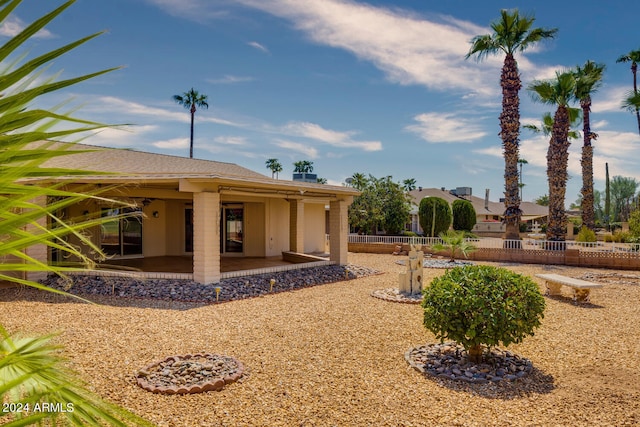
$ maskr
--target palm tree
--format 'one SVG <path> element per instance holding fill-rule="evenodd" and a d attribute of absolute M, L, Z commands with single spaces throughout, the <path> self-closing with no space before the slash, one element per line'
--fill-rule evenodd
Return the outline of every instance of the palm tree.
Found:
<path fill-rule="evenodd" d="M 592 61 L 587 61 L 583 67 L 576 66 L 576 98 L 579 99 L 582 111 L 583 123 L 583 142 L 581 162 L 582 170 L 582 180 L 583 184 L 581 189 L 582 199 L 581 207 L 582 213 L 582 224 L 591 230 L 595 229 L 594 191 L 593 186 L 593 151 L 592 140 L 597 139 L 597 134 L 591 131 L 590 122 L 591 96 L 600 86 L 603 73 L 605 68 L 605 64 L 597 64 Z"/>
<path fill-rule="evenodd" d="M 281 163 L 277 159 L 273 158 L 266 160 L 265 164 L 267 168 L 271 170 L 272 174 L 273 179 L 275 174 L 276 180 L 279 172 L 282 172 L 283 168 Z"/>
<path fill-rule="evenodd" d="M 294 173 L 309 173 L 313 172 L 313 162 L 306 160 L 302 160 L 304 161 L 300 161 L 294 162 Z"/>
<path fill-rule="evenodd" d="M 462 231 L 448 230 L 439 234 L 440 242 L 436 243 L 431 246 L 432 250 L 437 252 L 444 251 L 448 251 L 449 253 L 450 262 L 455 262 L 455 254 L 459 251 L 466 258 L 468 258 L 468 254 L 476 250 L 475 246 L 465 239 L 465 233 Z"/>
<path fill-rule="evenodd" d="M 520 172 L 519 174 L 520 180 L 519 184 L 520 192 L 520 198 L 521 202 L 523 198 L 522 191 L 522 190 L 525 185 L 523 182 L 523 175 L 522 168 L 523 170 L 523 165 L 528 164 L 527 160 L 523 158 L 521 158 L 517 160 L 520 168 Z"/>
<path fill-rule="evenodd" d="M 190 158 L 193 158 L 193 149 L 194 127 L 194 118 L 196 110 L 196 106 L 201 107 L 208 108 L 207 95 L 201 94 L 192 88 L 181 95 L 174 95 L 173 100 L 178 104 L 183 106 L 190 111 L 191 116 L 190 129 Z"/>
<path fill-rule="evenodd" d="M 502 103 L 502 112 L 500 116 L 500 134 L 504 151 L 505 163 L 505 206 L 504 219 L 506 226 L 505 239 L 519 239 L 519 223 L 521 214 L 518 183 L 519 135 L 520 130 L 519 91 L 521 87 L 521 82 L 517 64 L 514 55 L 517 51 L 522 51 L 542 40 L 555 37 L 558 29 L 531 28 L 536 18 L 523 16 L 516 9 L 512 11 L 502 10 L 500 18 L 491 24 L 494 34 L 480 35 L 473 38 L 471 47 L 466 58 L 476 55 L 480 60 L 490 55 L 505 53 L 505 57 L 502 69 L 501 84 L 503 96 Z"/>
<path fill-rule="evenodd" d="M 416 188 L 416 179 L 412 178 L 408 179 L 403 180 L 403 187 L 404 191 L 408 193 Z"/>
<path fill-rule="evenodd" d="M 566 229 L 567 221 L 564 203 L 566 191 L 568 157 L 570 121 L 570 104 L 575 98 L 575 92 L 576 80 L 573 72 L 556 72 L 556 79 L 546 81 L 535 81 L 527 87 L 536 101 L 557 107 L 554 117 L 550 143 L 547 155 L 547 171 L 549 186 L 549 218 L 546 235 L 548 241 L 564 241 L 566 237 Z"/>
<path fill-rule="evenodd" d="M 615 61 L 618 63 L 622 63 L 631 62 L 631 69 L 633 76 L 633 92 L 627 99 L 623 105 L 623 108 L 628 108 L 624 106 L 631 97 L 638 95 L 637 82 L 637 63 L 640 62 L 640 50 L 635 50 L 621 56 Z M 636 103 L 630 105 L 635 112 L 637 120 L 639 134 L 640 132 L 640 103 Z"/>
<path fill-rule="evenodd" d="M 65 273 L 79 268 L 53 264 L 46 264 L 30 256 L 26 249 L 35 245 L 57 250 L 67 257 L 79 259 L 82 264 L 90 265 L 94 262 L 81 252 L 80 246 L 86 245 L 98 255 L 103 255 L 85 231 L 105 223 L 105 218 L 62 218 L 57 213 L 78 202 L 107 203 L 122 206 L 120 202 L 98 196 L 102 191 L 113 190 L 111 186 L 103 186 L 99 189 L 70 190 L 59 184 L 49 184 L 46 180 L 92 173 L 60 168 L 43 168 L 45 160 L 79 151 L 66 151 L 69 145 L 54 143 L 55 139 L 106 127 L 101 124 L 46 110 L 29 108 L 33 101 L 41 95 L 61 89 L 113 70 L 109 69 L 61 81 L 38 81 L 42 68 L 55 59 L 101 34 L 96 33 L 27 61 L 17 60 L 0 70 L 0 118 L 0 163 L 1 167 L 0 182 L 2 204 L 0 208 L 0 257 L 3 261 L 0 279 L 45 290 L 53 290 L 31 280 L 22 273 L 42 271 L 64 277 Z M 18 338 L 0 325 L 0 401 L 33 405 L 45 402 L 68 411 L 64 412 L 34 411 L 21 413 L 1 414 L 3 425 L 110 425 L 115 426 L 152 425 L 130 412 L 105 401 L 84 387 L 77 375 L 68 369 L 60 353 L 60 346 L 50 344 L 51 335 Z M 0 60 L 12 56 L 23 59 L 18 50 L 51 21 L 73 4 L 70 0 L 35 21 L 0 47 Z M 0 24 L 10 20 L 11 11 L 22 1 L 0 2 Z M 64 237 L 71 237 L 77 244 L 70 244 Z M 45 226 L 48 220 L 53 226 Z M 30 82 L 29 86 L 19 83 Z"/>
<path fill-rule="evenodd" d="M 369 183 L 369 179 L 362 173 L 356 172 L 349 178 L 348 179 L 349 182 L 352 187 L 360 191 L 362 191 L 366 188 Z"/>

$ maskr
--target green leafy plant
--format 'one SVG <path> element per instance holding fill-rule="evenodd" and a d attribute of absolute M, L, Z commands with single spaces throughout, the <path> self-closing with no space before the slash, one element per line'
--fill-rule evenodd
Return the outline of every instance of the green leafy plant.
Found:
<path fill-rule="evenodd" d="M 481 363 L 484 346 L 491 347 L 501 344 L 507 346 L 513 343 L 519 343 L 527 336 L 534 334 L 534 330 L 539 327 L 544 316 L 545 301 L 536 284 L 530 278 L 505 269 L 491 266 L 465 266 L 452 269 L 442 276 L 434 279 L 429 286 L 424 288 L 422 306 L 424 310 L 423 325 L 441 341 L 452 340 L 460 344 L 467 350 L 471 362 Z"/>
<path fill-rule="evenodd" d="M 464 232 L 449 230 L 448 231 L 438 234 L 442 242 L 434 244 L 430 247 L 436 252 L 445 251 L 449 252 L 450 262 L 455 261 L 455 256 L 457 252 L 462 253 L 466 259 L 469 253 L 475 250 L 475 246 L 466 240 Z"/>
<path fill-rule="evenodd" d="M 46 167 L 46 161 L 54 157 L 71 155 L 70 145 L 52 142 L 57 139 L 105 127 L 101 124 L 75 118 L 65 113 L 29 108 L 34 100 L 40 96 L 78 83 L 112 70 L 105 70 L 61 81 L 42 79 L 41 67 L 101 33 L 96 33 L 25 62 L 15 61 L 0 71 L 0 197 L 0 258 L 3 262 L 0 279 L 45 290 L 52 290 L 30 279 L 30 273 L 44 272 L 61 276 L 80 267 L 49 264 L 29 255 L 26 249 L 38 244 L 57 251 L 64 257 L 74 258 L 82 265 L 93 265 L 92 261 L 79 248 L 83 245 L 99 257 L 101 253 L 84 231 L 105 221 L 101 217 L 67 218 L 57 214 L 67 207 L 92 198 L 119 206 L 119 202 L 101 197 L 100 193 L 113 187 L 69 189 L 61 178 L 94 172 Z M 33 409 L 37 404 L 59 405 L 53 410 L 0 413 L 0 422 L 4 427 L 37 424 L 41 425 L 126 426 L 151 424 L 130 412 L 106 401 L 88 391 L 77 375 L 66 367 L 65 360 L 59 356 L 59 347 L 51 344 L 52 335 L 37 337 L 21 337 L 0 326 L 0 402 L 18 405 L 24 410 L 27 404 Z M 15 51 L 75 1 L 67 1 L 51 12 L 35 21 L 0 47 L 0 61 L 14 54 L 22 60 L 27 57 Z M 0 0 L 0 23 L 4 23 L 22 0 Z"/>
<path fill-rule="evenodd" d="M 595 232 L 591 230 L 585 226 L 584 226 L 580 229 L 579 233 L 576 236 L 575 240 L 579 242 L 596 242 L 597 238 Z"/>
<path fill-rule="evenodd" d="M 438 197 L 427 197 L 420 200 L 419 211 L 419 221 L 425 235 L 433 237 L 449 229 L 452 222 L 452 214 L 450 204 L 445 200 Z"/>
<path fill-rule="evenodd" d="M 471 231 L 476 224 L 477 220 L 476 212 L 471 202 L 467 200 L 456 200 L 451 204 L 453 219 L 453 230 Z"/>

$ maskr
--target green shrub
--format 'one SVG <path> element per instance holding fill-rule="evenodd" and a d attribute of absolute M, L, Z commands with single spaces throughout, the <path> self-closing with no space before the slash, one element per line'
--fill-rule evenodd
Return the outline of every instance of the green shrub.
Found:
<path fill-rule="evenodd" d="M 583 226 L 580 230 L 576 237 L 576 241 L 581 242 L 596 242 L 597 240 L 595 232 L 586 227 Z"/>
<path fill-rule="evenodd" d="M 412 231 L 404 231 L 402 234 L 403 236 L 408 237 L 416 237 L 418 236 L 417 233 L 416 233 Z"/>
<path fill-rule="evenodd" d="M 640 210 L 637 210 L 632 213 L 631 214 L 629 218 L 629 230 L 631 234 L 635 237 L 640 237 Z"/>
<path fill-rule="evenodd" d="M 450 228 L 452 220 L 452 213 L 449 203 L 444 199 L 436 197 L 426 197 L 421 200 L 419 208 L 419 221 L 425 236 L 436 236 Z"/>
<path fill-rule="evenodd" d="M 510 271 L 506 269 L 489 266 L 466 266 L 452 269 L 442 276 L 435 279 L 423 290 L 424 326 L 442 341 L 449 339 L 460 343 L 468 351 L 470 360 L 477 363 L 482 359 L 483 346 L 496 346 L 500 343 L 505 346 L 522 341 L 526 336 L 534 334 L 533 330 L 539 327 L 544 316 L 545 301 L 537 285 L 530 278 Z"/>
<path fill-rule="evenodd" d="M 456 200 L 451 204 L 453 219 L 453 230 L 471 231 L 475 225 L 477 220 L 476 213 L 472 203 L 466 200 Z"/>
<path fill-rule="evenodd" d="M 523 233 L 528 231 L 528 224 L 526 223 L 520 223 L 519 226 L 519 232 Z"/>

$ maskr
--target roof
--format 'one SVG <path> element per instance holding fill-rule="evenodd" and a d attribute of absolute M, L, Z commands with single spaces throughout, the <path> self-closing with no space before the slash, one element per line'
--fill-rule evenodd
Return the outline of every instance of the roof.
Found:
<path fill-rule="evenodd" d="M 409 192 L 414 204 L 419 205 L 421 200 L 426 197 L 439 197 L 445 200 L 450 204 L 457 200 L 467 200 L 471 202 L 476 212 L 476 215 L 496 215 L 501 217 L 505 209 L 504 203 L 489 201 L 485 205 L 485 199 L 474 195 L 461 197 L 451 194 L 448 190 L 444 190 L 435 188 L 420 188 Z M 547 216 L 548 214 L 548 207 L 535 204 L 531 202 L 522 202 L 520 206 L 522 212 L 522 217 L 527 220 Z"/>
<path fill-rule="evenodd" d="M 95 175 L 89 174 L 80 176 L 66 177 L 76 182 L 147 183 L 178 182 L 184 179 L 195 182 L 214 181 L 221 185 L 257 189 L 279 189 L 299 192 L 306 195 L 326 195 L 330 194 L 359 195 L 358 191 L 349 187 L 275 179 L 236 164 L 209 160 L 197 159 L 124 149 L 100 147 L 82 144 L 56 143 L 55 147 L 63 146 L 70 151 L 82 151 L 78 153 L 53 158 L 44 163 L 44 167 L 64 168 L 91 172 L 96 171 Z"/>

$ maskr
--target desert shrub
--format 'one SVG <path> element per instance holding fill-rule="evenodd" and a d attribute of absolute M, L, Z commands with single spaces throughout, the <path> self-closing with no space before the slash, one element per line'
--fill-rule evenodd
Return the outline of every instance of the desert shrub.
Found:
<path fill-rule="evenodd" d="M 444 199 L 436 197 L 426 197 L 421 200 L 419 207 L 419 221 L 425 235 L 428 236 L 435 236 L 449 229 L 452 221 L 452 213 L 449 203 Z"/>
<path fill-rule="evenodd" d="M 632 213 L 631 214 L 629 218 L 629 230 L 632 235 L 636 237 L 640 237 L 640 210 L 637 210 Z"/>
<path fill-rule="evenodd" d="M 463 345 L 472 361 L 478 362 L 482 359 L 483 346 L 493 347 L 501 343 L 505 346 L 522 341 L 526 336 L 534 334 L 534 329 L 538 328 L 544 315 L 545 301 L 537 285 L 529 277 L 514 273 L 506 269 L 489 266 L 466 266 L 452 269 L 442 276 L 436 278 L 423 291 L 424 326 L 441 340 L 452 340 Z"/>
<path fill-rule="evenodd" d="M 596 242 L 597 240 L 595 232 L 586 227 L 583 226 L 580 230 L 576 237 L 576 241 L 581 242 Z"/>
<path fill-rule="evenodd" d="M 409 237 L 417 237 L 418 235 L 418 234 L 412 231 L 405 231 L 401 234 L 404 236 Z"/>
<path fill-rule="evenodd" d="M 471 202 L 464 200 L 456 200 L 451 204 L 453 219 L 453 230 L 471 231 L 477 222 L 476 212 Z"/>
<path fill-rule="evenodd" d="M 608 235 L 604 235 L 604 241 L 607 242 L 622 243 L 631 241 L 633 236 L 628 232 L 623 232 L 619 230 L 617 230 L 612 234 Z"/>

